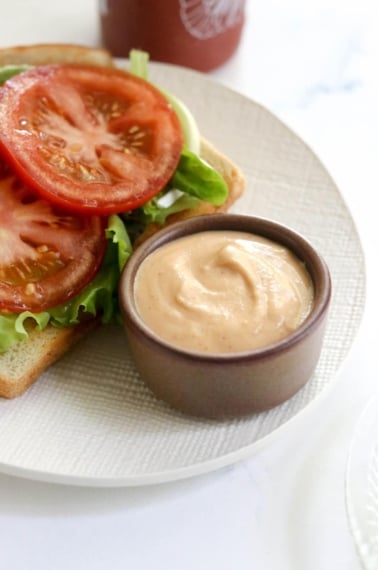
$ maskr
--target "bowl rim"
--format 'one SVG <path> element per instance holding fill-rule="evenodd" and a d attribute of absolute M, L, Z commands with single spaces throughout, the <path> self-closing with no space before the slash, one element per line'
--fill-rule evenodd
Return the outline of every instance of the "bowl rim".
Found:
<path fill-rule="evenodd" d="M 325 318 L 330 304 L 332 293 L 332 283 L 329 268 L 322 256 L 304 235 L 288 226 L 270 218 L 244 214 L 218 213 L 190 217 L 168 225 L 146 239 L 132 254 L 121 273 L 118 295 L 121 313 L 125 328 L 130 327 L 143 336 L 148 343 L 158 345 L 159 349 L 174 356 L 204 363 L 221 362 L 249 362 L 265 359 L 287 351 L 308 336 Z M 204 352 L 182 348 L 163 339 L 148 326 L 139 315 L 133 293 L 135 279 L 139 266 L 148 255 L 168 242 L 204 231 L 239 231 L 263 236 L 287 247 L 305 263 L 312 279 L 315 291 L 315 300 L 313 308 L 303 323 L 289 335 L 278 341 L 259 348 L 229 353 L 211 352 Z"/>

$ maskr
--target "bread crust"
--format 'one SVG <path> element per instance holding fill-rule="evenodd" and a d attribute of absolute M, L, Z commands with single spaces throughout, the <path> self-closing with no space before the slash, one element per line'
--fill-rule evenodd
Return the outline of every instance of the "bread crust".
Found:
<path fill-rule="evenodd" d="M 21 341 L 12 347 L 5 353 L 0 355 L 0 397 L 9 398 L 14 398 L 24 393 L 38 378 L 44 371 L 61 357 L 92 328 L 98 323 L 94 320 L 68 328 L 56 328 L 50 325 L 42 331 L 33 330 L 26 341 Z M 40 44 L 28 46 L 20 46 L 0 49 L 0 66 L 7 65 L 41 65 L 55 63 L 69 63 L 73 62 L 103 66 L 113 66 L 114 62 L 109 52 L 100 48 L 96 48 L 67 44 Z M 166 224 L 170 224 L 189 217 L 211 213 L 227 211 L 231 206 L 241 195 L 245 187 L 245 180 L 239 168 L 207 141 L 202 138 L 200 154 L 202 158 L 222 174 L 228 187 L 229 193 L 227 201 L 219 207 L 203 202 L 198 208 L 174 214 L 168 218 Z M 136 246 L 162 227 L 156 224 L 150 224 L 138 240 Z"/>
<path fill-rule="evenodd" d="M 37 44 L 4 48 L 0 48 L 0 66 L 11 65 L 44 65 L 54 63 L 77 63 L 110 67 L 114 66 L 114 61 L 111 55 L 107 50 L 100 48 L 95 48 L 72 44 Z"/>

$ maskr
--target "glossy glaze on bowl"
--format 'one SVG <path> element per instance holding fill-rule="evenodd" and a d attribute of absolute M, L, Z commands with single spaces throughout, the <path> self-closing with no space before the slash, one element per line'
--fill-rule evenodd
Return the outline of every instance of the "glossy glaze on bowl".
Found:
<path fill-rule="evenodd" d="M 331 293 L 331 281 L 327 266 L 308 241 L 288 228 L 266 219 L 230 214 L 220 214 L 189 219 L 169 227 L 155 235 L 138 248 L 126 266 L 120 281 L 120 301 L 127 339 L 137 368 L 143 380 L 157 396 L 183 412 L 198 416 L 218 419 L 241 416 L 273 407 L 293 396 L 310 378 L 316 366 L 320 354 Z M 207 230 L 233 230 L 262 235 L 287 247 L 306 265 L 314 284 L 314 306 L 309 316 L 297 330 L 281 341 L 261 349 L 230 354 L 207 354 L 179 349 L 162 340 L 147 327 L 138 314 L 134 297 L 134 284 L 137 271 L 142 260 L 160 246 L 174 239 Z"/>

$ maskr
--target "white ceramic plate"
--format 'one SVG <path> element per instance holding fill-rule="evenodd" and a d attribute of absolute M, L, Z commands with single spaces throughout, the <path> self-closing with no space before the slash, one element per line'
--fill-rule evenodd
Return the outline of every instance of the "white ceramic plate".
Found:
<path fill-rule="evenodd" d="M 376 570 L 378 566 L 378 392 L 370 401 L 363 412 L 357 425 L 350 449 L 346 478 L 346 486 L 347 508 L 350 526 L 364 570 Z"/>
<path fill-rule="evenodd" d="M 333 280 L 333 299 L 324 348 L 318 367 L 311 381 L 291 400 L 272 410 L 239 420 L 225 422 L 201 421 L 182 416 L 155 399 L 140 381 L 130 361 L 122 330 L 103 328 L 90 336 L 53 367 L 23 397 L 10 401 L 0 400 L 0 469 L 5 472 L 45 480 L 83 485 L 114 486 L 138 485 L 168 481 L 205 472 L 244 458 L 275 436 L 329 386 L 350 348 L 357 331 L 363 310 L 365 290 L 364 261 L 359 239 L 352 219 L 332 179 L 314 154 L 300 139 L 265 108 L 193 71 L 160 64 L 151 66 L 151 78 L 178 96 L 189 105 L 197 119 L 203 135 L 241 166 L 248 180 L 248 189 L 233 211 L 265 216 L 289 225 L 312 241 L 328 262 Z"/>

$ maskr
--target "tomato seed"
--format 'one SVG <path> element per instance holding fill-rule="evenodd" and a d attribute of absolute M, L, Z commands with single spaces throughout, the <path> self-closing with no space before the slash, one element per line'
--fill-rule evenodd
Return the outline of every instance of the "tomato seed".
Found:
<path fill-rule="evenodd" d="M 33 295 L 35 293 L 36 289 L 36 288 L 35 284 L 31 283 L 28 283 L 25 288 L 25 293 L 28 295 Z"/>
<path fill-rule="evenodd" d="M 46 253 L 48 250 L 48 246 L 46 245 L 40 245 L 36 248 L 38 253 Z"/>

